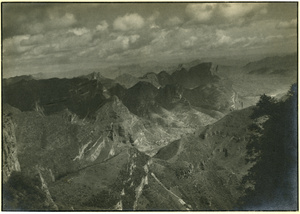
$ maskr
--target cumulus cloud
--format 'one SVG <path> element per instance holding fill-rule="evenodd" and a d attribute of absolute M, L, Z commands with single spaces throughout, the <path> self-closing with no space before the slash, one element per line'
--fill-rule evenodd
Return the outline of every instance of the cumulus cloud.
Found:
<path fill-rule="evenodd" d="M 20 43 L 21 46 L 30 46 L 37 45 L 41 44 L 45 42 L 44 40 L 44 36 L 42 34 L 38 34 L 36 35 L 24 37 L 26 39 L 21 40 Z"/>
<path fill-rule="evenodd" d="M 131 13 L 133 14 L 126 14 L 125 16 L 121 17 L 117 17 L 113 23 L 113 26 L 115 30 L 118 30 L 125 31 L 139 29 L 143 27 L 145 23 L 144 19 L 140 15 L 136 13 Z"/>
<path fill-rule="evenodd" d="M 267 4 L 257 3 L 227 3 L 221 5 L 220 10 L 222 14 L 225 18 L 233 19 L 234 18 L 240 18 L 245 16 L 251 13 L 260 13 L 262 14 L 267 12 L 265 7 L 266 5 Z"/>
<path fill-rule="evenodd" d="M 211 19 L 214 11 L 217 5 L 216 3 L 196 3 L 194 4 L 188 4 L 186 8 L 186 13 L 193 19 L 199 22 L 206 22 Z"/>
<path fill-rule="evenodd" d="M 194 21 L 201 23 L 224 23 L 228 21 L 239 23 L 243 22 L 245 18 L 249 18 L 253 17 L 257 15 L 263 15 L 267 13 L 266 3 L 192 3 L 187 5 L 186 10 L 187 15 Z"/>
<path fill-rule="evenodd" d="M 157 11 L 154 11 L 153 14 L 146 19 L 146 24 L 144 25 L 148 25 L 150 29 L 156 29 L 160 27 L 156 24 L 156 21 L 160 15 L 161 14 Z"/>
<path fill-rule="evenodd" d="M 83 27 L 84 28 L 74 28 L 69 30 L 68 32 L 70 32 L 78 36 L 80 36 L 86 33 L 90 32 L 87 28 Z"/>
<path fill-rule="evenodd" d="M 172 16 L 174 17 L 171 17 L 164 23 L 168 26 L 174 26 L 179 25 L 183 23 L 183 20 L 176 16 Z"/>
<path fill-rule="evenodd" d="M 129 35 L 123 35 L 113 34 L 113 33 L 108 36 L 112 39 L 104 41 L 100 40 L 99 40 L 96 45 L 96 49 L 98 50 L 98 54 L 97 55 L 102 58 L 109 57 L 107 56 L 113 55 L 117 53 L 121 53 L 127 50 L 132 48 L 132 45 L 136 43 L 139 39 L 140 37 L 141 36 L 137 34 Z"/>
<path fill-rule="evenodd" d="M 19 36 L 15 36 L 4 40 L 3 43 L 3 51 L 5 56 L 14 55 L 18 55 L 27 51 L 32 47 L 28 46 L 22 46 L 21 43 L 22 41 L 27 40 L 30 38 L 30 35 L 21 35 Z"/>
<path fill-rule="evenodd" d="M 99 25 L 96 26 L 96 30 L 99 31 L 103 31 L 107 30 L 109 25 L 108 24 L 104 19 L 103 21 L 101 21 Z"/>
<path fill-rule="evenodd" d="M 297 19 L 293 19 L 289 21 L 283 21 L 278 23 L 276 26 L 277 29 L 283 29 L 296 28 L 297 26 Z"/>
<path fill-rule="evenodd" d="M 117 47 L 121 46 L 123 50 L 124 49 L 128 49 L 130 44 L 132 44 L 136 42 L 140 37 L 139 35 L 131 35 L 129 36 L 118 36 L 114 42 L 115 42 L 116 46 Z"/>

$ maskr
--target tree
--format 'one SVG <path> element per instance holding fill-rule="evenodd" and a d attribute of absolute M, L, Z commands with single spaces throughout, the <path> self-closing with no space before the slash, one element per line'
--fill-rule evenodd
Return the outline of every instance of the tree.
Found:
<path fill-rule="evenodd" d="M 244 210 L 251 206 L 251 209 L 273 209 L 292 210 L 297 209 L 297 192 L 295 187 L 297 186 L 297 133 L 297 92 L 296 87 L 294 84 L 287 95 L 286 99 L 281 101 L 277 101 L 273 98 L 263 95 L 261 97 L 255 108 L 252 118 L 257 118 L 261 116 L 268 115 L 269 119 L 263 123 L 259 136 L 252 126 L 252 136 L 249 138 L 254 139 L 247 145 L 248 153 L 248 158 L 255 163 L 248 173 L 243 179 L 245 183 L 250 183 L 254 184 L 254 189 L 249 188 L 246 192 L 246 195 L 241 200 Z M 256 156 L 253 155 L 255 150 Z"/>

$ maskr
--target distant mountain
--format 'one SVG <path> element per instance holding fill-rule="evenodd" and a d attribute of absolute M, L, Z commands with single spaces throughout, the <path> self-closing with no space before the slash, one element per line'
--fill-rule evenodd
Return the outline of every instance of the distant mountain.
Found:
<path fill-rule="evenodd" d="M 130 111 L 137 115 L 148 118 L 151 113 L 160 113 L 160 107 L 170 110 L 179 104 L 183 104 L 221 112 L 227 112 L 231 110 L 241 108 L 241 104 L 238 98 L 238 94 L 233 89 L 230 83 L 216 75 L 211 63 L 203 63 L 193 67 L 188 71 L 182 68 L 170 75 L 163 71 L 158 74 L 150 73 L 138 79 L 141 80 L 128 90 L 123 90 L 123 94 L 120 98 Z M 155 85 L 160 85 L 160 87 L 155 87 Z"/>
<path fill-rule="evenodd" d="M 158 78 L 156 73 L 150 72 L 139 78 L 139 81 L 145 81 L 150 83 L 157 88 L 161 87 L 160 86 Z"/>
<path fill-rule="evenodd" d="M 80 77 L 89 79 L 90 80 L 96 80 L 102 84 L 106 89 L 108 89 L 114 86 L 115 85 L 115 81 L 111 79 L 107 78 L 100 74 L 102 73 L 99 72 L 93 72 L 87 75 L 80 76 Z"/>
<path fill-rule="evenodd" d="M 201 63 L 191 67 L 187 70 L 181 66 L 171 74 L 167 73 L 166 71 L 162 71 L 157 74 L 153 72 L 147 73 L 141 77 L 137 78 L 132 76 L 128 74 L 123 74 L 116 78 L 116 81 L 121 84 L 128 88 L 134 85 L 140 81 L 148 82 L 155 86 L 156 88 L 163 87 L 168 84 L 175 84 L 180 85 L 185 88 L 193 88 L 201 85 L 210 83 L 218 81 L 219 77 L 215 73 L 215 69 L 211 63 Z"/>
<path fill-rule="evenodd" d="M 190 89 L 197 87 L 201 85 L 209 84 L 217 81 L 220 79 L 216 74 L 215 76 L 212 70 L 211 71 L 212 65 L 212 63 L 202 63 L 192 67 L 187 71 L 187 70 L 183 68 L 174 72 L 171 76 L 172 76 L 173 82 L 177 83 L 185 88 Z"/>
<path fill-rule="evenodd" d="M 136 83 L 140 80 L 136 77 L 129 74 L 126 73 L 122 74 L 115 79 L 116 82 L 126 87 L 127 88 L 129 88 L 136 84 Z"/>
<path fill-rule="evenodd" d="M 12 84 L 18 83 L 19 81 L 24 80 L 26 81 L 34 79 L 33 76 L 29 75 L 24 75 L 20 76 L 17 76 L 9 78 L 4 78 L 3 81 L 3 85 L 4 87 L 9 85 Z"/>
<path fill-rule="evenodd" d="M 297 54 L 290 54 L 288 55 L 282 56 L 268 57 L 258 61 L 248 63 L 248 64 L 243 67 L 244 70 L 250 74 L 254 74 L 263 75 L 267 74 L 286 75 L 292 76 L 294 77 L 297 73 L 297 65 L 298 61 Z"/>

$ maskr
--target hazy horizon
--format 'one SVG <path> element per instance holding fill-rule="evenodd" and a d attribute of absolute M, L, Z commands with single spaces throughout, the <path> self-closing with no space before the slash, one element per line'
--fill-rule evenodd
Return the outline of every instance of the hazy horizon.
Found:
<path fill-rule="evenodd" d="M 182 63 L 197 59 L 224 57 L 230 58 L 252 56 L 267 56 L 297 52 L 297 2 L 293 3 L 29 3 L 3 3 L 2 11 L 3 53 L 3 77 L 7 77 L 39 73 L 44 74 L 53 74 L 73 70 L 115 67 L 123 65 L 141 65 L 153 62 L 162 66 L 172 63 Z"/>

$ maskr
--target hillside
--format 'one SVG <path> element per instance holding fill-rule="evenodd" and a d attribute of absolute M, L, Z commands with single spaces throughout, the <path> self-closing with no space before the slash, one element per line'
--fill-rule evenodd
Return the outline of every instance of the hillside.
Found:
<path fill-rule="evenodd" d="M 219 121 L 202 129 L 198 130 L 195 134 L 189 134 L 161 149 L 153 158 L 153 163 L 150 169 L 163 184 L 172 192 L 182 199 L 185 203 L 190 205 L 189 209 L 196 210 L 233 210 L 239 198 L 245 194 L 245 189 L 242 185 L 242 179 L 247 173 L 253 164 L 251 163 L 246 164 L 247 151 L 246 147 L 249 141 L 249 136 L 250 132 L 247 127 L 253 122 L 249 117 L 253 109 L 245 109 L 239 111 L 233 112 L 223 118 Z M 172 209 L 171 205 L 167 202 L 163 203 L 158 200 L 152 199 L 148 208 L 153 206 L 159 209 Z M 160 192 L 161 196 L 155 198 L 165 197 L 169 194 L 160 188 L 158 189 L 150 189 L 145 194 L 145 198 L 149 200 L 150 195 L 155 191 Z M 154 183 L 157 182 L 153 179 L 149 181 Z"/>

